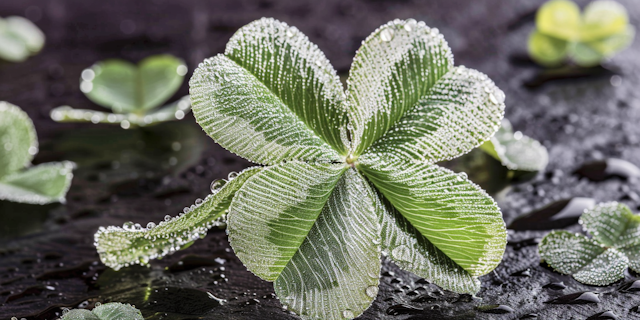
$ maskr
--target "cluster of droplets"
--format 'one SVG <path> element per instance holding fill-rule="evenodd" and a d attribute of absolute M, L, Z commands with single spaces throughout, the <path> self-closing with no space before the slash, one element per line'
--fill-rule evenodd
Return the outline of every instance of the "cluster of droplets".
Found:
<path fill-rule="evenodd" d="M 53 109 L 50 113 L 51 119 L 58 122 L 91 122 L 95 124 L 100 123 L 119 124 L 123 129 L 128 129 L 134 126 L 144 126 L 156 123 L 173 120 L 182 120 L 191 108 L 189 96 L 185 96 L 174 103 L 164 107 L 159 110 L 142 115 L 131 113 L 110 113 L 92 110 L 76 109 L 69 106 L 61 106 Z"/>

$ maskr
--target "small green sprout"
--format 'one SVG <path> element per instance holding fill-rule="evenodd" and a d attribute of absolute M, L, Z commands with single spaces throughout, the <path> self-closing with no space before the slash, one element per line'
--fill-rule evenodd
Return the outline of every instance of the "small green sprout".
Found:
<path fill-rule="evenodd" d="M 67 161 L 42 164 L 30 167 L 32 159 L 38 151 L 38 141 L 33 123 L 26 113 L 16 106 L 0 100 L 0 200 L 6 200 L 34 204 L 46 204 L 56 202 L 65 202 L 65 196 L 70 186 L 73 175 L 74 163 Z"/>
<path fill-rule="evenodd" d="M 395 20 L 380 27 L 364 41 L 352 64 L 346 94 L 335 71 L 323 53 L 299 30 L 275 19 L 264 18 L 244 26 L 229 40 L 225 52 L 202 62 L 189 82 L 196 120 L 217 143 L 244 158 L 263 165 L 231 174 L 228 181 L 213 182 L 211 195 L 187 208 L 177 218 L 168 217 L 158 225 L 152 222 L 145 227 L 128 222 L 122 227 L 100 228 L 95 237 L 97 250 L 104 264 L 116 269 L 133 264 L 143 264 L 190 245 L 228 213 L 227 229 L 231 246 L 250 272 L 273 284 L 281 303 L 305 319 L 351 319 L 363 313 L 377 296 L 382 255 L 388 256 L 401 267 L 450 290 L 474 294 L 481 288 L 477 277 L 493 270 L 500 263 L 506 244 L 506 228 L 497 204 L 486 192 L 465 177 L 435 164 L 461 155 L 479 146 L 498 130 L 504 111 L 504 93 L 483 73 L 454 64 L 451 50 L 439 31 L 414 20 Z"/>
<path fill-rule="evenodd" d="M 525 171 L 540 171 L 544 169 L 548 163 L 548 154 L 547 149 L 536 140 L 524 135 L 519 131 L 514 132 L 511 124 L 507 119 L 503 119 L 501 127 L 493 137 L 480 146 L 481 149 L 499 161 L 510 170 Z"/>
<path fill-rule="evenodd" d="M 144 318 L 139 310 L 128 304 L 117 303 L 117 302 L 102 304 L 98 302 L 93 310 L 79 309 L 67 310 L 63 311 L 63 315 L 60 320 L 144 320 Z"/>
<path fill-rule="evenodd" d="M 188 95 L 175 102 L 158 109 L 156 109 L 174 95 L 181 85 L 187 72 L 187 67 L 183 61 L 171 55 L 157 55 L 143 59 L 137 66 L 127 61 L 114 59 L 97 63 L 91 67 L 82 71 L 80 82 L 80 89 L 91 101 L 106 108 L 111 109 L 112 113 L 90 110 L 74 109 L 68 106 L 62 106 L 51 110 L 51 119 L 60 122 L 83 122 L 119 124 L 125 129 L 135 126 L 141 127 L 161 122 L 182 119 L 190 110 L 190 103 Z"/>
<path fill-rule="evenodd" d="M 539 254 L 556 272 L 572 275 L 574 279 L 584 284 L 604 286 L 624 278 L 624 271 L 629 268 L 636 272 L 640 272 L 640 215 L 634 215 L 628 206 L 614 202 L 600 204 L 584 213 L 579 221 L 585 231 L 591 234 L 592 239 L 580 234 L 575 234 L 565 231 L 553 231 L 543 238 L 539 246 Z"/>
<path fill-rule="evenodd" d="M 627 47 L 633 40 L 635 33 L 635 28 L 629 24 L 627 10 L 620 4 L 611 0 L 602 0 L 594 1 L 585 7 L 584 12 L 580 15 L 580 8 L 573 2 L 569 0 L 551 0 L 543 5 L 538 11 L 536 17 L 536 28 L 529 37 L 528 45 L 529 55 L 539 64 L 547 66 L 556 66 L 562 64 L 568 57 L 579 66 L 589 67 L 599 64 L 602 60 L 610 57 Z"/>
<path fill-rule="evenodd" d="M 44 45 L 45 40 L 45 36 L 39 28 L 29 20 L 18 16 L 11 16 L 4 18 L 0 18 L 0 59 L 12 62 L 20 62 L 25 60 L 30 56 L 37 54 L 41 50 Z"/>

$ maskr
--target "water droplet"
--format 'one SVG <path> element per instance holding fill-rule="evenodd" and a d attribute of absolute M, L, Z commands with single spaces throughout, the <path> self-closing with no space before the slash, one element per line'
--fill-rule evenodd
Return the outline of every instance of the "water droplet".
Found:
<path fill-rule="evenodd" d="M 235 179 L 238 175 L 238 173 L 234 171 L 231 171 L 228 175 L 228 179 L 229 181 Z"/>
<path fill-rule="evenodd" d="M 578 304 L 599 303 L 600 301 L 598 295 L 592 292 L 579 292 L 566 295 L 550 300 L 544 303 L 555 304 Z"/>
<path fill-rule="evenodd" d="M 392 257 L 401 261 L 411 261 L 411 253 L 409 248 L 403 245 L 400 245 L 392 250 L 391 255 L 392 253 Z"/>
<path fill-rule="evenodd" d="M 413 314 L 422 312 L 424 309 L 404 304 L 396 304 L 398 305 L 393 305 L 386 310 L 386 313 L 389 315 Z"/>
<path fill-rule="evenodd" d="M 378 294 L 379 289 L 378 286 L 373 285 L 366 288 L 365 293 L 370 297 L 375 298 Z"/>
<path fill-rule="evenodd" d="M 123 120 L 120 124 L 123 129 L 129 129 L 130 127 L 130 122 L 127 120 Z"/>
<path fill-rule="evenodd" d="M 633 164 L 625 160 L 613 158 L 602 161 L 597 161 L 586 163 L 573 172 L 580 176 L 596 182 L 604 181 L 608 179 L 616 177 L 618 178 L 627 179 L 635 177 L 640 177 L 640 168 Z"/>
<path fill-rule="evenodd" d="M 348 310 L 344 310 L 342 313 L 343 317 L 347 319 L 353 319 L 354 317 L 354 313 L 352 311 Z"/>
<path fill-rule="evenodd" d="M 216 193 L 220 191 L 220 189 L 227 183 L 223 180 L 219 179 L 220 180 L 215 180 L 211 183 L 210 188 L 211 192 L 215 194 Z"/>
<path fill-rule="evenodd" d="M 392 28 L 391 27 L 387 27 L 387 28 L 381 31 L 380 34 L 380 39 L 384 42 L 388 42 L 392 40 L 394 36 L 394 32 Z"/>
<path fill-rule="evenodd" d="M 170 221 L 171 220 L 171 216 L 169 215 L 165 215 L 164 220 L 166 221 Z"/>
<path fill-rule="evenodd" d="M 152 229 L 156 227 L 156 224 L 153 222 L 149 222 L 146 227 L 148 229 Z"/>
<path fill-rule="evenodd" d="M 186 75 L 186 74 L 188 70 L 186 66 L 184 65 L 179 65 L 176 70 L 176 71 L 178 75 L 182 76 Z"/>
<path fill-rule="evenodd" d="M 204 201 L 200 198 L 197 198 L 195 201 L 195 205 L 197 205 L 197 206 L 202 204 L 203 202 Z"/>
<path fill-rule="evenodd" d="M 575 197 L 575 198 L 560 200 L 549 204 L 517 218 L 510 224 L 508 228 L 514 230 L 547 230 L 563 228 L 577 223 L 584 210 L 595 206 L 595 200 L 591 198 Z"/>
<path fill-rule="evenodd" d="M 503 314 L 512 313 L 516 311 L 507 305 L 496 304 L 494 305 L 485 305 L 476 307 L 477 310 L 484 313 L 499 314 Z"/>
<path fill-rule="evenodd" d="M 95 73 L 93 70 L 89 69 L 86 69 L 82 71 L 81 76 L 82 80 L 87 81 L 92 81 L 95 77 Z"/>
<path fill-rule="evenodd" d="M 563 290 L 567 288 L 568 287 L 564 284 L 565 283 L 561 281 L 559 282 L 553 282 L 546 284 L 546 285 L 542 287 L 545 288 L 553 290 Z"/>
<path fill-rule="evenodd" d="M 615 313 L 609 310 L 610 311 L 601 312 L 594 315 L 586 319 L 587 320 L 618 320 L 619 318 Z"/>

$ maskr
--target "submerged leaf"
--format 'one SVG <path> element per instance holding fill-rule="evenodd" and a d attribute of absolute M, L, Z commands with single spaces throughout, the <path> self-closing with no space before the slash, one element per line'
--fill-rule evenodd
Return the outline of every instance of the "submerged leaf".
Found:
<path fill-rule="evenodd" d="M 499 161 L 510 170 L 533 171 L 542 171 L 548 163 L 548 153 L 545 147 L 536 140 L 524 135 L 518 131 L 514 133 L 511 124 L 507 119 L 502 119 L 502 125 L 496 134 L 490 140 L 485 142 L 480 148 Z"/>
<path fill-rule="evenodd" d="M 100 62 L 82 72 L 81 83 L 80 87 L 87 97 L 95 103 L 104 107 L 112 109 L 116 113 L 134 113 L 141 114 L 166 102 L 178 90 L 187 71 L 186 65 L 182 60 L 170 55 L 157 55 L 143 59 L 138 65 L 122 60 L 113 59 Z"/>
<path fill-rule="evenodd" d="M 35 129 L 32 121 L 26 113 L 16 106 L 7 102 L 0 101 L 0 179 L 10 173 L 15 172 L 28 166 L 38 150 L 38 144 Z"/>
<path fill-rule="evenodd" d="M 634 271 L 640 270 L 640 215 L 634 215 L 626 205 L 612 202 L 608 203 L 602 203 L 585 212 L 580 219 L 583 228 L 593 236 L 592 240 L 580 234 L 573 234 L 563 231 L 554 231 L 548 234 L 542 241 L 539 247 L 540 256 L 558 272 L 570 274 L 580 282 L 592 285 L 607 285 L 623 278 L 625 269 L 630 266 Z"/>
<path fill-rule="evenodd" d="M 254 167 L 243 170 L 236 178 L 229 181 L 218 191 L 208 196 L 201 203 L 197 202 L 189 208 L 185 208 L 185 212 L 173 218 L 168 216 L 156 226 L 156 223 L 149 223 L 146 228 L 132 223 L 127 223 L 122 227 L 111 226 L 107 228 L 101 227 L 95 235 L 95 244 L 101 259 L 104 264 L 117 270 L 123 267 L 135 264 L 147 265 L 150 259 L 160 258 L 188 246 L 194 241 L 204 236 L 207 232 L 226 212 L 236 191 L 251 177 L 262 169 Z"/>

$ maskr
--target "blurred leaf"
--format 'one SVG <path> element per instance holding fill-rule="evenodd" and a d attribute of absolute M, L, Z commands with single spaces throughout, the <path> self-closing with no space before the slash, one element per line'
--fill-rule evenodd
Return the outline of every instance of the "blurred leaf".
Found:
<path fill-rule="evenodd" d="M 142 116 L 146 110 L 152 109 L 164 103 L 178 90 L 187 71 L 185 64 L 181 59 L 168 55 L 157 55 L 143 59 L 137 66 L 127 61 L 112 59 L 99 62 L 82 72 L 80 88 L 90 100 L 104 107 L 112 109 L 116 113 L 135 113 Z"/>
<path fill-rule="evenodd" d="M 612 0 L 600 0 L 589 3 L 584 10 L 582 16 L 582 24 L 580 30 L 580 41 L 587 42 L 603 39 L 617 34 L 624 33 L 628 26 L 628 16 L 627 11 L 624 6 L 617 2 Z"/>
<path fill-rule="evenodd" d="M 567 41 L 577 40 L 580 34 L 581 21 L 580 8 L 573 1 L 565 0 L 551 0 L 541 6 L 536 15 L 536 24 L 539 31 L 546 35 Z"/>
<path fill-rule="evenodd" d="M 17 16 L 5 17 L 4 19 L 0 18 L 0 58 L 9 61 L 15 62 L 24 61 L 27 57 L 40 51 L 44 45 L 45 37 L 42 31 L 34 24 L 30 20 Z"/>
<path fill-rule="evenodd" d="M 528 42 L 528 50 L 530 55 L 533 60 L 542 65 L 549 66 L 555 66 L 562 63 L 567 53 L 567 48 L 570 43 L 565 40 L 556 38 L 544 34 L 538 31 L 534 31 L 530 36 Z"/>
<path fill-rule="evenodd" d="M 545 147 L 536 140 L 524 135 L 519 131 L 514 133 L 511 124 L 507 119 L 502 119 L 502 125 L 496 134 L 489 140 L 479 147 L 498 160 L 510 170 L 531 171 L 542 171 L 548 163 L 548 153 Z"/>
<path fill-rule="evenodd" d="M 128 304 L 114 302 L 112 303 L 102 304 L 97 306 L 91 311 L 83 309 L 75 309 L 63 314 L 61 320 L 144 320 L 142 313 L 134 307 Z"/>
<path fill-rule="evenodd" d="M 7 102 L 0 101 L 0 179 L 8 174 L 19 170 L 28 166 L 38 150 L 38 145 L 36 133 L 33 123 L 27 114 L 18 107 Z"/>
<path fill-rule="evenodd" d="M 587 42 L 586 45 L 593 49 L 604 57 L 608 57 L 628 47 L 632 42 L 634 38 L 635 34 L 635 29 L 633 26 L 629 25 L 624 31 L 614 35 L 598 40 Z"/>
<path fill-rule="evenodd" d="M 52 162 L 38 165 L 19 172 L 15 172 L 0 178 L 0 199 L 18 202 L 36 204 L 46 204 L 54 202 L 65 203 L 65 196 L 70 186 L 73 176 L 74 163 L 66 161 L 57 163 Z"/>

